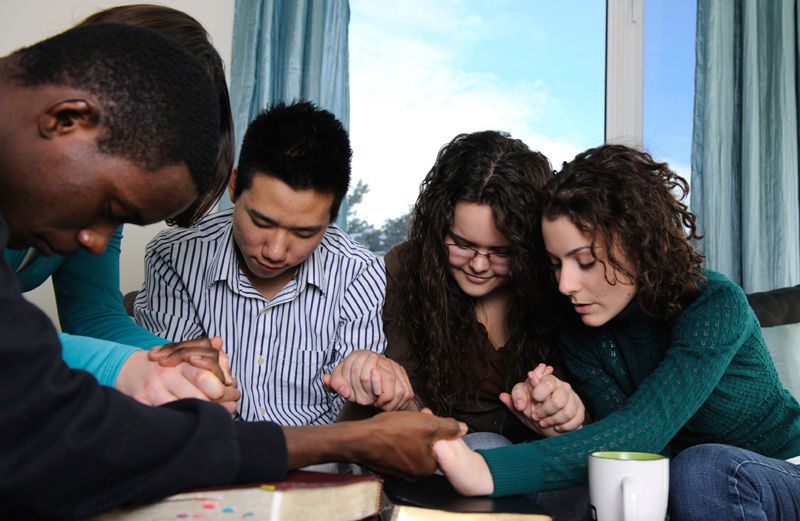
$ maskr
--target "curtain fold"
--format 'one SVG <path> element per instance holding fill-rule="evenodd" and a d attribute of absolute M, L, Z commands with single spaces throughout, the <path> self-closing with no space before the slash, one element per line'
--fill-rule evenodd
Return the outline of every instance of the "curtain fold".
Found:
<path fill-rule="evenodd" d="M 296 99 L 306 99 L 335 114 L 345 127 L 349 129 L 349 68 L 348 33 L 350 10 L 347 0 L 236 0 L 235 7 L 231 69 L 231 100 L 237 143 L 237 152 L 249 122 L 260 112 L 276 101 L 290 102 Z M 342 225 L 347 206 L 343 203 L 338 224 Z"/>
<path fill-rule="evenodd" d="M 797 93 L 798 25 L 797 0 L 698 0 L 696 84 L 692 160 L 692 206 L 705 237 L 702 243 L 708 267 L 726 274 L 750 292 L 798 284 L 800 280 L 800 215 L 798 193 L 798 117 Z"/>

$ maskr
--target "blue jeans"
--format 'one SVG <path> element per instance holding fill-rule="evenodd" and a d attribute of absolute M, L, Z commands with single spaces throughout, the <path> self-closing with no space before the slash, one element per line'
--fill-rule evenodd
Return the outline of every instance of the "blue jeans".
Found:
<path fill-rule="evenodd" d="M 669 507 L 671 521 L 720 520 L 743 521 L 765 520 L 774 521 L 800 521 L 800 467 L 779 459 L 769 458 L 740 448 L 717 444 L 706 444 L 692 447 L 682 452 L 670 462 L 670 492 Z"/>
<path fill-rule="evenodd" d="M 589 502 L 589 495 L 587 485 L 554 491 L 532 494 L 527 496 L 536 503 L 547 510 L 553 517 L 555 521 L 590 521 Z M 468 447 L 474 450 L 496 448 L 513 444 L 502 435 L 490 432 L 476 432 L 468 434 L 463 438 Z"/>

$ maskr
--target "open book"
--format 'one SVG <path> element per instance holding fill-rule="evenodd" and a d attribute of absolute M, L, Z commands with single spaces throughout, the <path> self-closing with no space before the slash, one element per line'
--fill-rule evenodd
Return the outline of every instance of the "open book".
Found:
<path fill-rule="evenodd" d="M 305 471 L 290 471 L 285 480 L 279 482 L 197 490 L 175 495 L 149 505 L 117 509 L 92 518 L 91 521 L 161 521 L 202 519 L 206 521 L 231 521 L 235 519 L 253 520 L 302 521 L 313 519 L 328 521 L 351 521 L 377 516 L 379 509 L 382 485 L 379 477 L 368 475 L 337 474 Z"/>
<path fill-rule="evenodd" d="M 507 520 L 550 521 L 551 517 L 536 503 L 523 496 L 511 496 L 498 498 L 478 497 L 465 497 L 458 494 L 450 485 L 444 476 L 436 475 L 410 483 L 402 480 L 384 477 L 384 490 L 381 507 L 381 521 L 452 521 Z"/>

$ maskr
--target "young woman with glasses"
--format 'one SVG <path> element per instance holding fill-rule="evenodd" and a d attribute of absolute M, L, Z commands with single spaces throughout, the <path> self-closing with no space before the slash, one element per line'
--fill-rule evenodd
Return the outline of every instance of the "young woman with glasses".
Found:
<path fill-rule="evenodd" d="M 529 149 L 524 143 L 500 132 L 486 131 L 459 135 L 441 149 L 435 163 L 422 184 L 407 241 L 392 249 L 385 257 L 387 268 L 387 294 L 383 317 L 388 341 L 386 356 L 400 363 L 406 369 L 416 397 L 409 407 L 428 407 L 436 414 L 456 417 L 471 428 L 467 439 L 474 446 L 491 446 L 553 435 L 576 428 L 584 421 L 583 403 L 566 383 L 553 376 L 552 329 L 547 322 L 551 298 L 544 294 L 548 273 L 542 268 L 544 260 L 536 216 L 540 210 L 540 191 L 553 173 L 545 156 Z M 512 402 L 530 388 L 529 414 L 517 411 Z M 528 379 L 531 386 L 518 386 L 512 399 L 513 384 Z"/>

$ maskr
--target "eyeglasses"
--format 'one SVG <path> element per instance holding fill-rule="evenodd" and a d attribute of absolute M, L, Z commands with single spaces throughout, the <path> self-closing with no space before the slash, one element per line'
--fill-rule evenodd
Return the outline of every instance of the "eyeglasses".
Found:
<path fill-rule="evenodd" d="M 478 256 L 485 256 L 488 262 L 497 267 L 507 267 L 511 262 L 511 258 L 510 254 L 491 251 L 483 253 L 472 247 L 451 243 L 445 242 L 450 256 L 465 262 L 469 262 Z"/>

